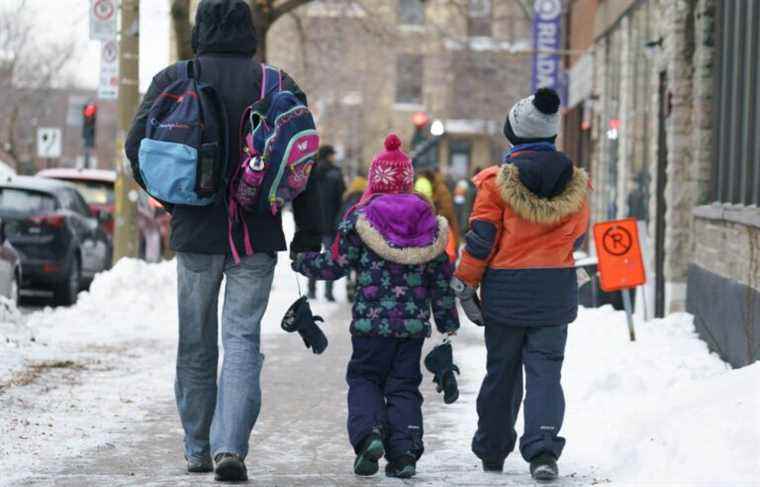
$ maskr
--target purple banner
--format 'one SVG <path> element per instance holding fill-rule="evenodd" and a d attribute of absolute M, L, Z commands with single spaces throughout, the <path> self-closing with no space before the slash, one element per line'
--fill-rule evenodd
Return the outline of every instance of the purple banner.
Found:
<path fill-rule="evenodd" d="M 562 0 L 536 0 L 534 4 L 533 33 L 533 46 L 534 50 L 532 72 L 532 91 L 542 87 L 551 87 L 561 94 L 563 90 L 563 85 L 561 65 L 561 56 L 557 53 L 561 48 L 561 41 Z"/>

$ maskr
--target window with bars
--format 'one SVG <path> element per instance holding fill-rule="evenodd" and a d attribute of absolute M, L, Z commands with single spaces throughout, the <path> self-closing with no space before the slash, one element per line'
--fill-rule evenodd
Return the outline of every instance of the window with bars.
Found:
<path fill-rule="evenodd" d="M 406 26 L 422 26 L 425 22 L 425 12 L 422 0 L 399 0 L 399 24 Z"/>
<path fill-rule="evenodd" d="M 422 104 L 423 96 L 423 77 L 424 73 L 423 66 L 423 56 L 414 54 L 400 54 L 397 60 L 396 87 L 396 103 L 403 104 L 413 104 L 417 105 Z"/>
<path fill-rule="evenodd" d="M 713 200 L 717 202 L 760 206 L 760 66 L 760 0 L 719 1 L 716 22 L 717 43 L 714 67 L 715 87 L 713 113 L 714 117 Z"/>
<path fill-rule="evenodd" d="M 491 0 L 469 0 L 468 19 L 468 35 L 471 37 L 492 37 L 492 9 Z"/>

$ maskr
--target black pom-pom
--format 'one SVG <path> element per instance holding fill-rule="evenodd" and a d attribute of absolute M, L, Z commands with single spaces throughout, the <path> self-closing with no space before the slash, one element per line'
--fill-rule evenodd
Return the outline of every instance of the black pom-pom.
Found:
<path fill-rule="evenodd" d="M 560 99 L 556 91 L 550 88 L 540 88 L 535 93 L 533 101 L 534 106 L 542 113 L 549 115 L 557 113 L 561 103 Z"/>

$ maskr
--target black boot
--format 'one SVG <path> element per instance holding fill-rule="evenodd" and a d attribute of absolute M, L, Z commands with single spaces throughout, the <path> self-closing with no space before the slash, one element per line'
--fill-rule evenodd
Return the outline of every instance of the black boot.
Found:
<path fill-rule="evenodd" d="M 336 300 L 333 293 L 333 282 L 328 280 L 325 284 L 326 290 L 325 297 L 327 301 L 332 303 L 337 301 Z"/>
<path fill-rule="evenodd" d="M 231 453 L 220 453 L 215 456 L 215 480 L 226 482 L 235 482 L 246 481 L 248 480 L 246 467 L 242 459 L 239 455 Z"/>
<path fill-rule="evenodd" d="M 209 473 L 214 471 L 213 465 L 212 461 L 210 457 L 202 459 L 186 458 L 187 464 L 187 471 L 190 473 Z"/>
<path fill-rule="evenodd" d="M 311 300 L 315 300 L 316 298 L 316 280 L 314 279 L 309 279 L 308 282 L 308 299 Z"/>
<path fill-rule="evenodd" d="M 378 461 L 384 454 L 384 448 L 381 436 L 378 431 L 372 431 L 362 442 L 354 464 L 354 471 L 356 475 L 363 476 L 370 476 L 376 474 L 379 469 Z"/>
<path fill-rule="evenodd" d="M 389 462 L 386 466 L 385 472 L 387 477 L 406 479 L 413 478 L 416 474 L 416 456 L 411 453 L 405 453 L 395 460 Z"/>
<path fill-rule="evenodd" d="M 533 458 L 530 463 L 530 471 L 533 479 L 539 482 L 550 482 L 556 480 L 558 477 L 558 468 L 556 459 L 552 454 L 545 453 Z"/>
<path fill-rule="evenodd" d="M 504 464 L 504 460 L 499 461 L 493 460 L 487 460 L 483 459 L 482 462 L 483 470 L 484 472 L 499 473 L 503 472 Z"/>

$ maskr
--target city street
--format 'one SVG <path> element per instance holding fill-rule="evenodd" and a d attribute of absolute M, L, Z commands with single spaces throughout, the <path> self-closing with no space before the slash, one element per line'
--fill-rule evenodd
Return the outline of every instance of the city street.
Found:
<path fill-rule="evenodd" d="M 125 260 L 109 273 L 98 276 L 89 293 L 83 293 L 74 308 L 36 311 L 13 325 L 8 317 L 3 318 L 0 371 L 0 485 L 78 486 L 89 485 L 159 486 L 212 484 L 213 475 L 188 476 L 183 469 L 181 431 L 173 399 L 174 352 L 176 344 L 175 263 L 151 264 Z M 760 421 L 738 425 L 730 420 L 740 414 L 757 415 L 760 403 L 756 386 L 760 370 L 758 364 L 733 372 L 697 339 L 688 314 L 638 325 L 639 343 L 628 343 L 624 315 L 607 308 L 584 310 L 570 332 L 564 382 L 569 408 L 563 432 L 569 441 L 561 462 L 561 485 L 639 485 L 644 481 L 682 482 L 705 481 L 704 485 L 752 485 L 756 471 L 752 447 Z M 351 470 L 353 455 L 345 434 L 345 367 L 350 351 L 347 327 L 350 313 L 346 304 L 317 303 L 314 310 L 325 317 L 330 346 L 323 356 L 312 356 L 297 336 L 284 333 L 278 326 L 285 309 L 298 293 L 286 258 L 282 254 L 264 327 L 263 411 L 253 433 L 248 461 L 252 485 L 310 486 L 397 485 L 401 482 L 383 477 L 356 479 Z M 468 446 L 476 424 L 475 399 L 485 362 L 481 330 L 468 322 L 455 342 L 455 360 L 462 369 L 460 401 L 448 407 L 435 392 L 428 373 L 424 373 L 426 452 L 410 485 L 437 486 L 532 485 L 525 463 L 516 454 L 509 458 L 503 475 L 484 474 Z"/>

